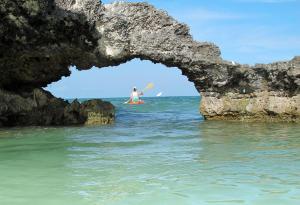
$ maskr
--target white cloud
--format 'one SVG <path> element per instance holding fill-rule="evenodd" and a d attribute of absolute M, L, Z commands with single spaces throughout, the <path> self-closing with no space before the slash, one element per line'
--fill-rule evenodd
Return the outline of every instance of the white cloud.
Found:
<path fill-rule="evenodd" d="M 220 24 L 219 23 L 211 25 L 210 23 L 206 23 L 199 25 L 196 23 L 191 26 L 191 30 L 193 35 L 196 40 L 213 42 L 220 47 L 223 59 L 238 61 L 236 62 L 253 64 L 258 62 L 267 63 L 280 60 L 289 60 L 294 56 L 300 54 L 300 36 L 298 35 L 298 31 L 290 32 L 293 28 L 281 26 L 275 28 L 272 26 L 257 26 L 245 24 L 228 25 Z"/>

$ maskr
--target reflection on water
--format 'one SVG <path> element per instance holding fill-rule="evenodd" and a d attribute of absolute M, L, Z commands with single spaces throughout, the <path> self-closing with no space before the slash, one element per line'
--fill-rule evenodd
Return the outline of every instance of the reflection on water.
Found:
<path fill-rule="evenodd" d="M 118 121 L 113 125 L 99 127 L 17 128 L 6 130 L 0 130 L 0 198 L 1 204 L 84 204 L 123 204 L 198 204 L 213 204 L 298 205 L 300 201 L 300 130 L 299 124 L 279 123 L 255 123 L 211 122 L 203 121 L 198 112 L 199 97 L 190 98 L 171 98 L 147 99 L 148 104 L 139 107 L 122 105 L 123 99 L 112 99 L 118 107 Z"/>

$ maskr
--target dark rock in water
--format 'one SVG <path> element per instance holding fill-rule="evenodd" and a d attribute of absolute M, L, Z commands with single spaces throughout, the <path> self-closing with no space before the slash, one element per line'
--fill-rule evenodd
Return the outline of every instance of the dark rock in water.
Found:
<path fill-rule="evenodd" d="M 83 111 L 87 119 L 85 122 L 86 125 L 108 124 L 110 124 L 114 122 L 115 114 L 115 109 L 113 105 L 111 103 L 100 100 L 97 100 L 96 99 L 92 100 L 86 101 L 82 103 L 81 108 Z"/>
<path fill-rule="evenodd" d="M 95 117 L 93 124 L 106 124 L 114 121 L 114 106 L 108 102 L 106 102 L 99 100 L 93 100 L 85 102 L 81 104 L 76 100 L 69 104 L 68 102 L 53 96 L 48 92 L 41 89 L 35 89 L 31 92 L 23 92 L 19 95 L 6 91 L 0 90 L 0 126 L 18 126 L 41 125 L 74 125 L 88 123 L 91 119 L 89 113 L 93 112 L 102 114 Z M 91 106 L 90 102 L 95 102 Z"/>
<path fill-rule="evenodd" d="M 296 57 L 290 61 L 267 64 L 258 64 L 254 66 L 243 65 L 221 59 L 220 49 L 212 43 L 194 41 L 187 25 L 179 23 L 165 12 L 157 9 L 146 3 L 128 3 L 120 2 L 104 5 L 98 0 L 20 0 L 16 1 L 2 0 L 0 4 L 0 84 L 1 94 L 0 121 L 2 125 L 59 124 L 82 124 L 86 122 L 78 102 L 68 103 L 51 95 L 40 89 L 52 82 L 59 81 L 61 77 L 70 75 L 69 66 L 74 65 L 80 70 L 89 69 L 94 65 L 100 68 L 124 63 L 134 58 L 150 60 L 155 63 L 161 63 L 170 67 L 177 67 L 194 83 L 196 88 L 202 96 L 201 111 L 206 119 L 239 120 L 262 120 L 299 121 L 300 115 L 300 58 Z"/>

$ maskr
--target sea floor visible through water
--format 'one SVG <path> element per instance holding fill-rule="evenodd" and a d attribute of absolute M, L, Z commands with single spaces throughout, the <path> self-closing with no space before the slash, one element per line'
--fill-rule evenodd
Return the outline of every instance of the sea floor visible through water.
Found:
<path fill-rule="evenodd" d="M 256 123 L 204 121 L 199 112 L 200 97 L 163 97 L 161 98 L 145 98 L 146 104 L 137 106 L 122 104 L 126 100 L 122 98 L 109 99 L 117 108 L 117 119 L 114 124 L 101 126 L 47 127 L 36 127 L 0 129 L 0 205 L 7 205 L 125 205 L 217 205 L 300 205 L 300 125 L 293 123 Z"/>

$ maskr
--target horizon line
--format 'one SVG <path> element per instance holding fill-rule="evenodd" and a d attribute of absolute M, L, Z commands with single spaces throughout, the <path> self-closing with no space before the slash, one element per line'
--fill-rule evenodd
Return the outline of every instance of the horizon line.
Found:
<path fill-rule="evenodd" d="M 105 99 L 120 98 L 130 98 L 127 96 L 122 96 L 118 97 L 60 97 L 58 98 L 62 98 L 67 100 L 78 99 Z M 162 96 L 156 97 L 158 96 L 153 96 L 141 97 L 144 98 L 157 98 L 172 97 L 199 97 L 202 95 L 198 94 L 200 95 L 173 95 L 175 96 L 171 95 Z"/>

